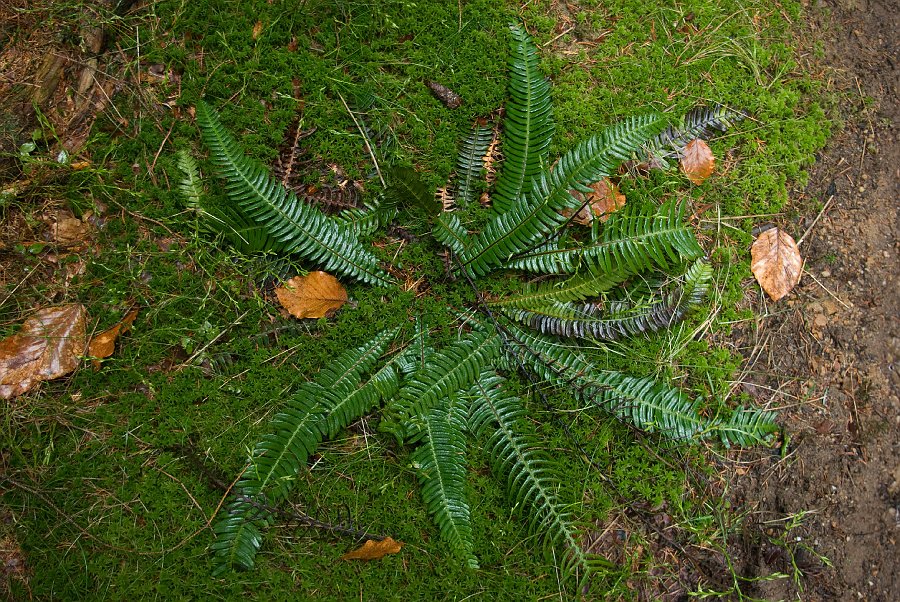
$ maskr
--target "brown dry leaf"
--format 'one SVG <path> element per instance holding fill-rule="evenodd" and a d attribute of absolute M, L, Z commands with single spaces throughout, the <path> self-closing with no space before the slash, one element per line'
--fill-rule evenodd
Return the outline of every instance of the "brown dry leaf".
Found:
<path fill-rule="evenodd" d="M 435 195 L 436 200 L 440 203 L 444 212 L 449 212 L 455 210 L 456 206 L 454 196 L 447 185 L 436 190 Z"/>
<path fill-rule="evenodd" d="M 488 187 L 492 186 L 496 181 L 498 170 L 497 165 L 501 158 L 500 146 L 500 139 L 495 128 L 494 136 L 483 157 L 483 162 L 485 174 L 485 182 Z"/>
<path fill-rule="evenodd" d="M 585 196 L 577 191 L 570 191 L 576 199 L 587 200 L 587 204 L 578 211 L 573 220 L 574 222 L 584 225 L 590 225 L 594 219 L 598 219 L 602 222 L 608 221 L 610 214 L 624 207 L 627 198 L 620 193 L 618 187 L 607 179 L 603 179 L 591 185 L 592 191 Z M 571 215 L 571 211 L 562 213 L 567 217 Z"/>
<path fill-rule="evenodd" d="M 698 185 L 703 182 L 713 173 L 715 165 L 715 157 L 706 142 L 701 139 L 693 139 L 685 146 L 680 163 L 682 169 L 689 180 Z"/>
<path fill-rule="evenodd" d="M 19 332 L 0 341 L 0 398 L 9 399 L 28 391 L 41 381 L 60 377 L 74 370 L 78 365 L 85 351 L 85 340 L 87 313 L 82 304 L 67 304 L 38 310 L 24 322 Z"/>
<path fill-rule="evenodd" d="M 258 20 L 254 26 L 252 30 L 252 39 L 255 40 L 258 38 L 262 31 L 263 25 L 261 21 L 262 20 Z"/>
<path fill-rule="evenodd" d="M 127 314 L 119 323 L 103 332 L 93 337 L 89 344 L 88 355 L 97 359 L 92 359 L 92 365 L 95 370 L 99 370 L 101 363 L 99 360 L 111 356 L 115 347 L 115 343 L 119 335 L 129 330 L 135 319 L 138 313 L 138 309 L 134 309 Z"/>
<path fill-rule="evenodd" d="M 318 318 L 329 315 L 341 307 L 348 299 L 346 290 L 334 276 L 322 271 L 314 271 L 305 276 L 297 276 L 286 282 L 284 286 L 275 289 L 275 293 L 280 303 L 292 315 L 298 318 Z"/>
<path fill-rule="evenodd" d="M 54 242 L 63 247 L 79 247 L 86 244 L 90 239 L 92 235 L 93 229 L 91 225 L 73 217 L 67 217 L 61 215 L 51 227 L 51 234 Z"/>
<path fill-rule="evenodd" d="M 765 292 L 771 297 L 773 301 L 777 301 L 786 295 L 800 280 L 803 262 L 797 244 L 789 234 L 776 228 L 771 228 L 760 235 L 751 247 L 751 271 Z"/>
<path fill-rule="evenodd" d="M 377 560 L 388 554 L 397 554 L 405 543 L 388 537 L 380 541 L 368 540 L 359 548 L 341 556 L 341 560 Z"/>

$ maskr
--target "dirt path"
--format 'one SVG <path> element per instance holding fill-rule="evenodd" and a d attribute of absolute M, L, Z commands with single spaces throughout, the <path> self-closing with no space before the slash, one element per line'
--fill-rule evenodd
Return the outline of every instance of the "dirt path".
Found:
<path fill-rule="evenodd" d="M 746 576 L 793 572 L 795 566 L 804 573 L 798 585 L 790 580 L 759 582 L 754 593 L 766 599 L 839 600 L 899 600 L 900 594 L 900 407 L 898 275 L 898 170 L 900 155 L 895 124 L 897 116 L 898 1 L 828 0 L 813 11 L 817 25 L 825 31 L 827 65 L 832 83 L 859 98 L 859 106 L 846 106 L 847 127 L 830 142 L 813 172 L 808 188 L 798 192 L 796 208 L 812 212 L 786 225 L 799 237 L 809 229 L 801 248 L 806 260 L 806 274 L 786 305 L 755 301 L 762 319 L 741 335 L 748 352 L 755 348 L 745 389 L 765 400 L 777 389 L 783 421 L 793 436 L 785 459 L 760 456 L 739 468 L 748 473 L 736 482 L 733 500 L 753 512 L 754 520 L 734 543 Z M 809 513 L 793 530 L 781 517 Z M 794 557 L 771 544 L 774 539 L 788 540 Z M 816 202 L 825 206 L 817 222 Z M 817 554 L 827 557 L 834 566 L 829 568 Z"/>

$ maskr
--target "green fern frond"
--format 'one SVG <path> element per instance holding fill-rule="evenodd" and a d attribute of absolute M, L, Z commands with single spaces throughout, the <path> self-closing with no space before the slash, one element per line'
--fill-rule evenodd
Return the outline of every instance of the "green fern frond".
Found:
<path fill-rule="evenodd" d="M 178 189 L 185 201 L 185 205 L 189 210 L 198 211 L 201 209 L 201 197 L 203 193 L 203 187 L 200 178 L 199 169 L 195 160 L 186 150 L 182 149 L 177 154 L 177 166 L 183 173 L 183 177 L 178 183 Z"/>
<path fill-rule="evenodd" d="M 539 69 L 540 60 L 535 46 L 524 27 L 515 24 L 510 26 L 512 33 L 510 45 L 508 96 L 504 125 L 503 148 L 504 158 L 492 197 L 494 209 L 499 213 L 505 213 L 517 205 L 523 193 L 527 191 L 531 182 L 544 168 L 555 128 L 550 93 L 550 85 Z"/>
<path fill-rule="evenodd" d="M 602 234 L 595 240 L 585 245 L 570 244 L 566 245 L 549 244 L 517 257 L 510 261 L 506 266 L 541 273 L 571 273 L 579 269 L 587 268 L 592 271 L 616 270 L 621 266 L 627 266 L 630 272 L 635 273 L 651 268 L 666 268 L 682 259 L 691 260 L 701 257 L 703 252 L 692 231 L 683 221 L 684 204 L 669 201 L 656 211 L 649 209 L 635 209 L 614 213 L 604 227 Z"/>
<path fill-rule="evenodd" d="M 505 263 L 504 268 L 516 269 L 538 274 L 548 274 L 555 275 L 570 274 L 575 272 L 581 257 L 580 252 L 584 245 L 580 244 L 569 244 L 560 237 L 527 252 L 516 256 Z"/>
<path fill-rule="evenodd" d="M 384 395 L 392 395 L 400 385 L 395 372 L 388 365 L 360 386 L 361 377 L 384 352 L 390 339 L 396 334 L 396 330 L 382 333 L 361 347 L 346 351 L 327 369 L 321 372 L 316 382 L 303 383 L 281 412 L 273 418 L 269 431 L 254 448 L 249 464 L 236 483 L 231 501 L 225 506 L 225 515 L 215 524 L 216 541 L 210 546 L 215 556 L 215 573 L 219 574 L 232 568 L 251 568 L 262 541 L 262 530 L 271 524 L 274 518 L 268 509 L 283 501 L 293 487 L 297 476 L 324 436 L 331 436 L 377 404 Z"/>
<path fill-rule="evenodd" d="M 443 213 L 438 216 L 432 232 L 436 240 L 447 247 L 457 255 L 463 254 L 472 241 L 472 239 L 468 232 L 462 225 L 458 217 L 455 213 Z"/>
<path fill-rule="evenodd" d="M 628 376 L 614 371 L 595 370 L 588 375 L 578 378 L 576 382 L 579 397 L 587 403 L 593 403 L 599 408 L 631 423 L 636 427 L 647 432 L 657 432 L 673 440 L 687 440 L 705 433 L 709 426 L 708 421 L 699 415 L 697 402 L 692 400 L 679 390 L 652 378 Z"/>
<path fill-rule="evenodd" d="M 511 209 L 491 219 L 462 256 L 463 268 L 476 275 L 481 275 L 510 260 L 514 255 L 526 252 L 554 233 L 567 219 L 559 213 L 563 208 L 578 208 L 581 203 L 570 194 L 573 189 L 588 191 L 587 184 L 597 181 L 610 173 L 645 141 L 661 129 L 663 122 L 657 115 L 631 118 L 608 128 L 600 134 L 580 144 L 561 158 L 548 176 L 543 172 L 533 179 L 529 193 Z"/>
<path fill-rule="evenodd" d="M 383 353 L 387 345 L 397 335 L 398 329 L 384 330 L 364 345 L 354 350 L 349 350 L 330 362 L 328 366 L 321 371 L 316 380 L 324 387 L 334 391 L 347 392 L 357 385 L 363 374 L 369 372 Z"/>
<path fill-rule="evenodd" d="M 469 568 L 479 569 L 478 561 L 473 552 L 474 548 L 470 511 L 466 494 L 466 418 L 469 406 L 461 397 L 451 397 L 430 410 L 423 421 L 421 430 L 415 440 L 418 446 L 411 456 L 422 488 L 422 495 L 426 506 L 438 525 L 442 538 L 447 542 L 454 553 L 464 560 Z"/>
<path fill-rule="evenodd" d="M 342 211 L 333 218 L 350 231 L 353 235 L 358 237 L 369 236 L 390 224 L 393 220 L 397 213 L 396 207 L 384 202 L 380 197 L 378 202 L 366 204 L 365 208 L 351 208 Z"/>
<path fill-rule="evenodd" d="M 566 346 L 545 336 L 530 332 L 510 324 L 508 328 L 514 336 L 513 347 L 520 360 L 551 384 L 572 392 L 578 399 L 632 423 L 638 428 L 650 432 L 657 432 L 672 439 L 681 440 L 704 434 L 711 428 L 709 422 L 698 414 L 697 404 L 679 390 L 652 379 L 627 376 L 618 372 L 598 369 L 581 354 Z"/>
<path fill-rule="evenodd" d="M 388 403 L 386 410 L 387 417 L 381 421 L 381 429 L 395 435 L 401 442 L 420 430 L 421 419 L 444 399 L 458 391 L 468 389 L 478 377 L 482 368 L 499 353 L 499 341 L 497 336 L 485 333 L 471 333 L 465 339 L 458 341 L 434 354 L 426 365 L 411 377 L 395 399 Z"/>
<path fill-rule="evenodd" d="M 552 303 L 565 303 L 573 301 L 578 301 L 597 296 L 610 290 L 634 275 L 635 271 L 626 268 L 607 272 L 578 274 L 565 280 L 532 286 L 526 286 L 524 293 L 492 301 L 488 304 L 494 306 L 525 309 L 546 306 Z"/>
<path fill-rule="evenodd" d="M 222 235 L 226 241 L 243 254 L 264 253 L 262 252 L 278 253 L 284 250 L 284 245 L 270 236 L 263 227 L 230 205 L 208 207 L 209 203 L 203 192 L 203 186 L 200 179 L 197 163 L 187 151 L 181 149 L 177 156 L 177 164 L 183 175 L 177 186 L 185 201 L 185 205 L 198 216 L 198 230 L 212 236 Z"/>
<path fill-rule="evenodd" d="M 374 284 L 391 285 L 391 278 L 378 267 L 378 259 L 363 247 L 348 229 L 310 205 L 299 200 L 294 193 L 287 191 L 269 175 L 263 166 L 243 155 L 235 139 L 222 125 L 213 109 L 199 101 L 196 108 L 197 121 L 203 141 L 209 149 L 214 165 L 227 183 L 226 194 L 234 208 L 254 222 L 264 226 L 272 237 L 284 244 L 284 252 L 297 254 L 320 265 L 326 270 Z"/>
<path fill-rule="evenodd" d="M 699 106 L 689 111 L 684 117 L 681 124 L 671 126 L 650 140 L 645 146 L 645 150 L 650 160 L 655 159 L 665 164 L 666 160 L 681 156 L 686 146 L 690 141 L 698 138 L 707 140 L 719 133 L 723 133 L 745 118 L 744 113 L 719 105 L 713 107 Z"/>
<path fill-rule="evenodd" d="M 456 200 L 459 205 L 471 204 L 476 199 L 478 191 L 478 185 L 481 180 L 485 156 L 493 138 L 493 129 L 485 126 L 476 125 L 470 134 L 463 142 L 457 157 L 456 167 L 457 175 L 457 191 Z"/>
<path fill-rule="evenodd" d="M 422 208 L 430 215 L 437 215 L 441 210 L 441 205 L 435 198 L 434 194 L 428 188 L 414 168 L 407 167 L 393 167 L 385 173 L 388 180 L 384 193 L 384 204 L 393 207 L 403 206 L 407 207 L 416 206 Z"/>
<path fill-rule="evenodd" d="M 520 399 L 503 391 L 504 380 L 491 369 L 483 371 L 478 381 L 471 389 L 470 428 L 477 436 L 488 440 L 487 447 L 492 466 L 498 475 L 506 478 L 508 494 L 513 505 L 528 513 L 529 531 L 541 539 L 548 552 L 563 550 L 562 568 L 564 573 L 578 572 L 583 581 L 593 569 L 593 559 L 581 549 L 571 513 L 564 508 L 556 494 L 558 479 L 553 468 L 553 463 L 545 452 L 540 449 L 534 436 L 529 434 L 523 419 L 526 413 Z"/>
<path fill-rule="evenodd" d="M 435 352 L 429 342 L 429 333 L 421 317 L 417 315 L 415 319 L 415 329 L 412 341 L 396 358 L 395 363 L 403 376 L 405 377 L 413 374 L 424 367 L 431 359 Z"/>
<path fill-rule="evenodd" d="M 718 435 L 724 445 L 751 446 L 766 443 L 774 432 L 778 431 L 778 426 L 775 422 L 776 413 L 755 408 L 748 408 L 740 407 L 735 410 L 727 421 L 714 424 L 714 433 Z"/>
<path fill-rule="evenodd" d="M 705 296 L 712 277 L 712 269 L 704 262 L 698 261 L 684 274 L 684 283 L 675 290 L 664 294 L 663 299 L 649 305 L 625 308 L 618 302 L 613 310 L 604 311 L 594 303 L 577 304 L 557 302 L 534 308 L 511 308 L 505 313 L 514 319 L 544 334 L 573 338 L 613 341 L 626 337 L 660 330 L 671 326 L 682 319 L 690 309 L 699 304 Z"/>

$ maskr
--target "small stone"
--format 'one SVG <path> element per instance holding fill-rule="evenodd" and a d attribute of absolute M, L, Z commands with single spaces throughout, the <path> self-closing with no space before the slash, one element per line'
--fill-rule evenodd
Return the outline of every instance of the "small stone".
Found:
<path fill-rule="evenodd" d="M 827 278 L 831 276 L 831 271 L 827 269 L 825 270 L 823 270 L 821 274 L 823 276 L 821 277 Z"/>

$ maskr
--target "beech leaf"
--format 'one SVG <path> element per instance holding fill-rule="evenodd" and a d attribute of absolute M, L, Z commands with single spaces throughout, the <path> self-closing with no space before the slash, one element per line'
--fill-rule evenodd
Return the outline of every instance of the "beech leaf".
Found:
<path fill-rule="evenodd" d="M 682 169 L 688 179 L 695 184 L 701 184 L 713 173 L 715 165 L 715 157 L 706 142 L 701 139 L 695 139 L 688 142 L 683 151 L 680 163 Z"/>
<path fill-rule="evenodd" d="M 281 287 L 275 288 L 275 293 L 282 306 L 292 315 L 298 318 L 320 318 L 332 314 L 347 302 L 348 298 L 346 290 L 334 276 L 322 271 L 314 271 L 305 276 L 297 276 L 289 280 Z"/>
<path fill-rule="evenodd" d="M 341 560 L 377 560 L 388 554 L 397 554 L 405 543 L 388 537 L 380 541 L 372 540 L 368 540 L 360 547 L 341 556 Z"/>
<path fill-rule="evenodd" d="M 771 228 L 760 235 L 751 247 L 751 271 L 765 292 L 770 296 L 773 301 L 777 301 L 786 295 L 800 280 L 803 262 L 797 244 L 789 234 L 777 228 Z"/>
<path fill-rule="evenodd" d="M 0 398 L 7 399 L 20 395 L 30 390 L 41 381 L 54 379 L 69 373 L 77 367 L 85 351 L 87 311 L 82 304 L 67 304 L 41 309 L 25 320 L 19 332 L 0 341 Z"/>
<path fill-rule="evenodd" d="M 99 370 L 101 363 L 99 360 L 111 356 L 115 347 L 115 343 L 119 335 L 129 330 L 138 313 L 138 309 L 134 309 L 125 316 L 119 323 L 103 332 L 93 337 L 89 344 L 88 355 L 92 357 L 92 365 L 95 370 Z"/>
<path fill-rule="evenodd" d="M 606 178 L 591 184 L 591 192 L 584 194 L 574 190 L 570 191 L 575 198 L 588 203 L 580 209 L 573 219 L 574 222 L 584 225 L 590 225 L 594 219 L 598 219 L 602 222 L 606 222 L 611 214 L 625 206 L 626 200 L 625 195 L 621 194 L 617 186 Z M 571 216 L 571 211 L 564 210 L 562 214 L 567 217 Z"/>

